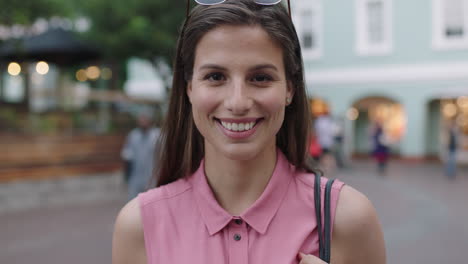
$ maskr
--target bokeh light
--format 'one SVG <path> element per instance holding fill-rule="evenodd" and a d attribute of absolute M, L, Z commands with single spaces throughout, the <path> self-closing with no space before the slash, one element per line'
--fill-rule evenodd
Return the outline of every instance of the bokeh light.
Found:
<path fill-rule="evenodd" d="M 100 77 L 101 73 L 101 70 L 96 66 L 91 66 L 86 69 L 86 75 L 88 79 L 92 80 L 96 80 Z"/>
<path fill-rule="evenodd" d="M 87 74 L 86 70 L 82 69 L 81 69 L 76 72 L 76 79 L 81 82 L 83 82 L 87 81 Z"/>
<path fill-rule="evenodd" d="M 11 62 L 8 66 L 8 73 L 13 76 L 16 76 L 20 74 L 21 72 L 21 66 L 19 64 L 15 62 Z"/>
<path fill-rule="evenodd" d="M 454 117 L 457 113 L 457 108 L 455 104 L 451 103 L 448 103 L 443 106 L 443 113 L 446 117 L 450 118 Z"/>
<path fill-rule="evenodd" d="M 457 99 L 457 105 L 461 108 L 468 108 L 468 96 L 462 96 Z"/>
<path fill-rule="evenodd" d="M 352 121 L 356 120 L 359 117 L 359 113 L 357 109 L 355 108 L 352 108 L 348 109 L 348 110 L 346 114 L 347 118 Z"/>
<path fill-rule="evenodd" d="M 110 80 L 112 77 L 112 73 L 111 69 L 110 69 L 106 67 L 107 68 L 103 68 L 101 72 L 101 77 L 105 80 Z"/>
<path fill-rule="evenodd" d="M 37 73 L 42 74 L 40 75 L 44 75 L 48 73 L 49 71 L 49 66 L 46 62 L 42 61 L 41 61 L 36 64 L 36 69 Z"/>

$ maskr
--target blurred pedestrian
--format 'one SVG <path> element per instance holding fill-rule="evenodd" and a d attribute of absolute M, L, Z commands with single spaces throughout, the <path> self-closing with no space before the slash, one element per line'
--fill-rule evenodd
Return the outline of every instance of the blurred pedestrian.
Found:
<path fill-rule="evenodd" d="M 337 167 L 341 169 L 345 167 L 344 150 L 344 134 L 343 121 L 344 120 L 340 119 L 339 120 L 335 120 L 334 139 L 334 143 L 333 152 L 335 160 Z"/>
<path fill-rule="evenodd" d="M 333 147 L 335 138 L 335 130 L 336 132 L 335 124 L 333 120 L 327 111 L 318 117 L 315 121 L 315 129 L 318 141 L 322 149 L 322 153 L 321 157 L 327 155 L 332 154 Z"/>
<path fill-rule="evenodd" d="M 178 263 L 204 264 L 209 263 L 286 263 L 319 264 L 327 263 L 319 259 L 319 241 L 330 241 L 331 237 L 323 238 L 323 228 L 316 219 L 321 219 L 322 206 L 315 208 L 315 202 L 330 201 L 330 219 L 327 231 L 333 227 L 331 263 L 384 264 L 385 260 L 384 240 L 374 207 L 364 195 L 340 181 L 317 177 L 307 160 L 307 139 L 309 135 L 310 115 L 305 86 L 300 44 L 291 19 L 283 4 L 276 1 L 248 0 L 196 0 L 198 4 L 187 17 L 178 42 L 167 120 L 162 130 L 162 153 L 157 187 L 139 195 L 122 209 L 116 221 L 113 242 L 113 263 Z M 320 255 L 326 255 L 330 252 L 328 247 Z M 326 200 L 323 194 L 325 189 L 329 190 Z"/>
<path fill-rule="evenodd" d="M 318 142 L 320 146 L 321 150 L 321 154 L 319 160 L 320 167 L 326 175 L 334 175 L 336 168 L 336 162 L 334 152 L 336 126 L 334 121 L 330 115 L 328 110 L 316 119 L 314 127 L 316 132 Z"/>
<path fill-rule="evenodd" d="M 316 134 L 314 130 L 315 129 L 311 129 L 310 137 L 309 142 L 310 140 L 309 149 L 309 153 L 314 160 L 314 161 L 318 163 L 322 154 L 322 150 L 317 138 Z"/>
<path fill-rule="evenodd" d="M 375 159 L 377 163 L 377 169 L 380 175 L 384 175 L 386 172 L 387 165 L 389 157 L 389 146 L 387 136 L 380 121 L 377 121 L 374 125 L 372 129 L 372 146 L 373 144 L 372 154 Z"/>
<path fill-rule="evenodd" d="M 153 127 L 153 114 L 151 110 L 146 108 L 138 112 L 137 123 L 138 127 L 134 128 L 128 135 L 122 150 L 121 155 L 126 164 L 124 172 L 128 180 L 128 197 L 130 200 L 136 197 L 139 193 L 144 191 L 148 187 L 153 175 L 154 170 L 157 166 L 156 161 L 157 163 L 156 155 L 159 150 L 158 140 L 160 135 L 160 129 L 156 127 Z"/>
<path fill-rule="evenodd" d="M 454 179 L 456 175 L 456 161 L 457 147 L 458 139 L 457 128 L 454 121 L 450 121 L 448 125 L 447 134 L 447 140 L 446 149 L 447 151 L 445 161 L 445 175 L 451 179 Z"/>

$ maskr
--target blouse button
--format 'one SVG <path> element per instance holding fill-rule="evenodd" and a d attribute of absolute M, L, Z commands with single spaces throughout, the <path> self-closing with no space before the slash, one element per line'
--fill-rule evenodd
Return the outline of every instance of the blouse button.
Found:
<path fill-rule="evenodd" d="M 239 234 L 235 234 L 234 236 L 234 240 L 236 241 L 240 241 L 241 240 L 241 236 Z"/>
<path fill-rule="evenodd" d="M 242 225 L 243 221 L 240 219 L 235 219 L 235 223 L 238 225 Z"/>

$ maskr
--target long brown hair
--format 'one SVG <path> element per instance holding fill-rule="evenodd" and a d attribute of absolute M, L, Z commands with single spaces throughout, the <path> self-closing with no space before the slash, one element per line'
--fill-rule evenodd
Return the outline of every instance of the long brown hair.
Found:
<path fill-rule="evenodd" d="M 190 102 L 186 93 L 187 83 L 192 77 L 196 46 L 201 38 L 208 32 L 221 25 L 259 25 L 268 33 L 270 37 L 282 47 L 287 80 L 292 84 L 294 93 L 291 104 L 286 107 L 284 121 L 277 135 L 277 146 L 297 169 L 314 172 L 308 157 L 307 151 L 310 120 L 310 115 L 305 88 L 302 57 L 298 38 L 293 24 L 285 8 L 281 5 L 265 6 L 257 4 L 250 0 L 229 0 L 224 3 L 210 6 L 199 5 L 194 8 L 184 25 L 178 41 L 174 69 L 172 89 L 167 116 L 162 128 L 161 139 L 161 152 L 158 170 L 156 176 L 158 180 L 158 186 L 165 185 L 192 173 L 197 169 L 204 155 L 204 145 L 203 138 L 194 124 Z"/>

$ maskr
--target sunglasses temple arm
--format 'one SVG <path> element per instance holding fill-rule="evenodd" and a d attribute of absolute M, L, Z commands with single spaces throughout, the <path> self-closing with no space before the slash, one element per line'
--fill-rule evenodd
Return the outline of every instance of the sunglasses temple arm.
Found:
<path fill-rule="evenodd" d="M 288 10 L 289 16 L 291 19 L 291 11 L 290 0 L 288 0 Z"/>

